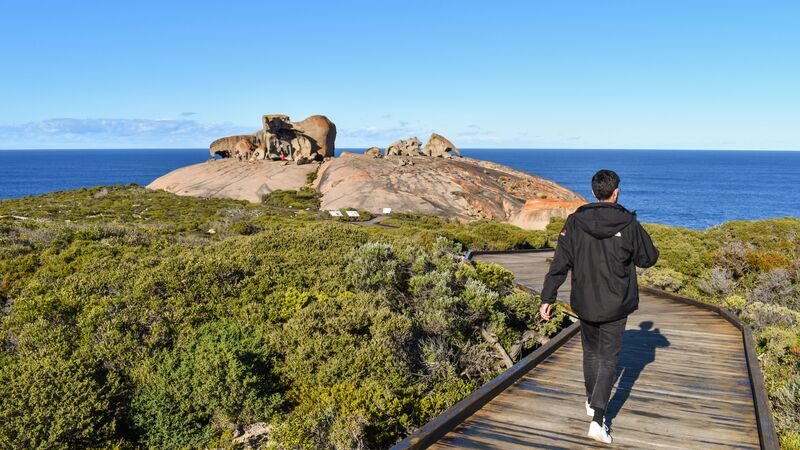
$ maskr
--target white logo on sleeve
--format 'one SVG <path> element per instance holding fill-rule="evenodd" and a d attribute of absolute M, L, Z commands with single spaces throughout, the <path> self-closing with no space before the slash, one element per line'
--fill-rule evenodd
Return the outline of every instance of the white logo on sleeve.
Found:
<path fill-rule="evenodd" d="M 618 232 L 613 236 L 618 237 L 622 237 L 622 236 L 621 232 Z"/>

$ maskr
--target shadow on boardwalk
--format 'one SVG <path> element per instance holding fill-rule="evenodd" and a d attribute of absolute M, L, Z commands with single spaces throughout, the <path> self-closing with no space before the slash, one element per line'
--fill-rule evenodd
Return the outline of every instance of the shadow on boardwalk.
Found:
<path fill-rule="evenodd" d="M 644 368 L 656 359 L 656 349 L 670 346 L 668 339 L 662 334 L 658 328 L 653 329 L 653 321 L 644 321 L 639 324 L 639 330 L 630 329 L 625 331 L 617 369 L 618 382 L 617 387 L 610 401 L 606 415 L 606 421 L 609 427 L 629 397 L 634 386 Z"/>

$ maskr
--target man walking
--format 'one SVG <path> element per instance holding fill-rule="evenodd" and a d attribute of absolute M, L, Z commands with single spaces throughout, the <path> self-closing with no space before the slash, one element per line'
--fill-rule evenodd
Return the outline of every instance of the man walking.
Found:
<path fill-rule="evenodd" d="M 593 416 L 587 436 L 600 442 L 611 443 L 612 438 L 604 419 L 616 373 L 616 368 L 627 317 L 638 308 L 639 297 L 635 267 L 649 267 L 656 263 L 659 253 L 634 214 L 617 203 L 619 192 L 619 177 L 614 171 L 600 170 L 592 177 L 592 191 L 598 201 L 581 207 L 568 217 L 560 234 L 557 247 L 541 293 L 540 315 L 546 320 L 550 320 L 552 303 L 556 301 L 557 290 L 565 281 L 568 271 L 572 270 L 570 304 L 579 317 L 583 351 L 583 367 L 587 399 L 585 407 L 588 416 Z"/>

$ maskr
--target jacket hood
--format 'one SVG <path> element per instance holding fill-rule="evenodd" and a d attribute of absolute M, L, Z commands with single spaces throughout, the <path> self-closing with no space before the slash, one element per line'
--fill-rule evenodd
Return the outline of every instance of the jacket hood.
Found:
<path fill-rule="evenodd" d="M 636 215 L 623 207 L 615 203 L 605 202 L 597 202 L 584 205 L 578 208 L 574 215 L 575 222 L 578 227 L 589 234 L 598 239 L 605 239 L 615 235 L 636 219 Z"/>

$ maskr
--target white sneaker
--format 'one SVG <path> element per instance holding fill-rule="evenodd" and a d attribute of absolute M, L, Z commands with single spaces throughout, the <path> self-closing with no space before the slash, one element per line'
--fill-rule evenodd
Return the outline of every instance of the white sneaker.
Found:
<path fill-rule="evenodd" d="M 587 400 L 585 403 L 585 407 L 587 416 L 593 417 L 594 415 L 594 409 L 592 408 Z"/>
<path fill-rule="evenodd" d="M 590 425 L 589 430 L 587 436 L 596 441 L 609 444 L 613 441 L 609 428 L 605 425 L 601 425 L 594 421 L 592 421 Z"/>

